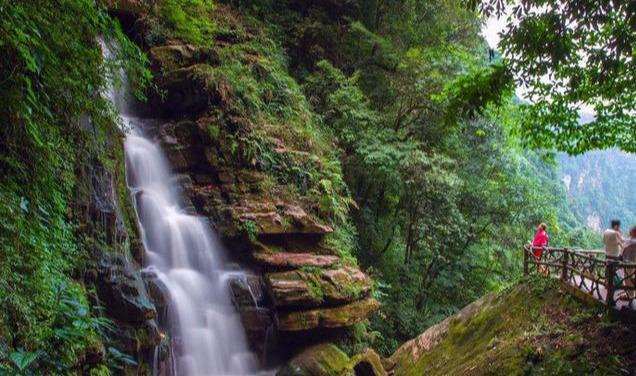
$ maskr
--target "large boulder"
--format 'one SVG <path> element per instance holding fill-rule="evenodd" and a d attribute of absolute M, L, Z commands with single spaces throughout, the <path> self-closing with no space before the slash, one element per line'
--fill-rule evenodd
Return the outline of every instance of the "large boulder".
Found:
<path fill-rule="evenodd" d="M 363 300 L 340 306 L 328 308 L 319 308 L 300 311 L 278 311 L 276 319 L 277 327 L 279 331 L 287 332 L 304 331 L 312 329 L 323 328 L 327 329 L 349 327 L 357 323 L 365 320 L 373 313 L 379 309 L 379 304 L 374 298 L 368 298 Z"/>
<path fill-rule="evenodd" d="M 367 295 L 371 288 L 371 279 L 355 267 L 345 266 L 337 269 L 320 269 L 313 271 L 297 270 L 282 272 L 269 273 L 265 275 L 265 280 L 275 305 L 279 307 L 314 307 L 326 304 L 338 304 L 351 302 Z"/>

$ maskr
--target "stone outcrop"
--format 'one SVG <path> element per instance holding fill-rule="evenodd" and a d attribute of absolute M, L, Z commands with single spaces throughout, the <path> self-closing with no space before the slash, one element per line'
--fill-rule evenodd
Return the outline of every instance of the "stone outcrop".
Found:
<path fill-rule="evenodd" d="M 317 203 L 300 194 L 289 184 L 278 181 L 254 161 L 249 150 L 250 120 L 225 108 L 228 94 L 231 90 L 217 66 L 218 57 L 213 48 L 196 48 L 190 45 L 173 43 L 150 50 L 151 65 L 155 71 L 157 85 L 164 93 L 163 107 L 170 119 L 159 126 L 156 133 L 174 170 L 183 175 L 182 186 L 189 204 L 195 212 L 208 218 L 235 258 L 263 276 L 257 289 L 249 289 L 241 280 L 232 283 L 234 299 L 251 338 L 265 338 L 269 326 L 274 325 L 279 332 L 295 333 L 309 330 L 345 328 L 368 318 L 379 306 L 370 296 L 372 281 L 355 266 L 344 262 L 324 239 L 335 230 L 315 213 Z M 293 159 L 311 160 L 311 153 L 291 149 L 279 138 L 271 137 L 265 141 L 274 153 Z M 265 291 L 265 296 L 258 299 L 249 296 L 256 290 Z"/>
<path fill-rule="evenodd" d="M 165 123 L 157 132 L 175 169 L 188 175 L 184 190 L 196 212 L 209 218 L 220 235 L 235 253 L 235 257 L 263 272 L 264 286 L 275 309 L 271 313 L 279 331 L 298 331 L 314 329 L 347 327 L 364 320 L 378 308 L 377 302 L 368 298 L 371 288 L 371 280 L 355 266 L 345 265 L 335 251 L 324 244 L 324 237 L 333 232 L 332 228 L 306 210 L 285 185 L 263 186 L 267 177 L 261 172 L 244 164 L 236 163 L 218 140 L 222 137 L 220 130 L 210 131 L 208 120 L 200 118 L 193 121 L 186 120 Z M 260 327 L 252 322 L 255 315 L 264 317 L 262 306 L 257 310 L 253 307 L 241 311 L 251 327 Z"/>
<path fill-rule="evenodd" d="M 262 186 L 266 176 L 261 172 L 233 160 L 231 155 L 227 155 L 221 142 L 212 137 L 205 121 L 200 118 L 195 121 L 184 120 L 164 124 L 157 132 L 175 169 L 188 175 L 184 189 L 195 211 L 209 218 L 219 234 L 231 247 L 233 251 L 242 251 L 236 257 L 263 271 L 265 286 L 275 307 L 285 309 L 271 313 L 278 318 L 278 329 L 282 331 L 345 327 L 365 319 L 378 307 L 376 302 L 367 298 L 371 288 L 371 280 L 355 266 L 344 265 L 333 249 L 323 245 L 323 238 L 334 230 L 306 211 L 287 191 L 287 187 L 278 185 L 267 191 Z M 291 320 L 300 319 L 311 316 L 310 320 L 293 324 Z M 349 319 L 342 318 L 342 312 L 353 312 Z M 355 312 L 358 306 L 363 306 L 362 310 Z M 272 193 L 280 193 L 277 197 L 272 197 Z"/>
<path fill-rule="evenodd" d="M 334 307 L 304 310 L 282 311 L 277 311 L 277 326 L 279 330 L 284 331 L 294 332 L 320 328 L 328 329 L 348 327 L 364 320 L 379 309 L 379 303 L 373 298 L 366 299 Z"/>
<path fill-rule="evenodd" d="M 347 266 L 334 269 L 321 269 L 314 271 L 305 271 L 301 269 L 283 272 L 266 273 L 265 280 L 276 307 L 294 306 L 315 307 L 327 304 L 334 304 L 351 302 L 367 295 L 371 288 L 371 281 L 366 275 L 355 268 Z"/>

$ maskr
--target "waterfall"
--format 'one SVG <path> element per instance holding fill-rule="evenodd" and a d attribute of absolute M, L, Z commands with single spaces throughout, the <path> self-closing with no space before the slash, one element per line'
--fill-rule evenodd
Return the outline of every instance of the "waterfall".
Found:
<path fill-rule="evenodd" d="M 125 146 L 127 182 L 135 205 L 143 243 L 146 250 L 144 262 L 145 273 L 154 273 L 165 286 L 168 293 L 169 305 L 167 316 L 160 324 L 168 330 L 174 350 L 175 364 L 173 373 L 180 375 L 247 375 L 258 373 L 258 361 L 248 348 L 246 337 L 238 315 L 232 303 L 227 280 L 240 271 L 228 270 L 223 248 L 205 219 L 187 213 L 182 203 L 178 184 L 171 173 L 167 159 L 158 144 L 147 133 L 157 121 L 136 117 L 126 93 L 126 84 L 119 88 L 114 87 L 106 94 L 118 111 L 120 120 L 127 131 Z M 109 57 L 109 47 L 102 42 L 105 58 Z"/>

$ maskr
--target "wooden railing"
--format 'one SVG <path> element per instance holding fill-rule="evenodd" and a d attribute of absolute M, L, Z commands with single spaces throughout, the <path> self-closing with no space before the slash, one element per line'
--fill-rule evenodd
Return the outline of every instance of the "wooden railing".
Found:
<path fill-rule="evenodd" d="M 533 248 L 529 244 L 524 247 L 524 274 L 534 272 L 557 278 L 564 282 L 568 283 L 602 301 L 611 307 L 636 309 L 636 263 L 606 259 L 604 252 L 595 250 L 585 250 L 573 248 L 543 247 L 534 249 L 543 251 L 540 259 L 533 254 Z"/>

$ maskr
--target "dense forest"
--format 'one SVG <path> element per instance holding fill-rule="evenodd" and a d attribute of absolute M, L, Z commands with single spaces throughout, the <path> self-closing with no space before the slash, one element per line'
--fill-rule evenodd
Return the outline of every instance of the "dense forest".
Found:
<path fill-rule="evenodd" d="M 399 346 L 488 292 L 503 290 L 518 281 L 522 273 L 521 245 L 530 240 L 539 223 L 546 222 L 552 244 L 597 247 L 598 235 L 589 228 L 589 213 L 598 213 L 602 228 L 610 215 L 630 222 L 636 220 L 629 196 L 630 172 L 626 154 L 587 154 L 574 160 L 556 155 L 559 150 L 574 154 L 597 148 L 634 149 L 633 114 L 633 81 L 634 10 L 621 2 L 519 1 L 331 0 L 327 1 L 209 0 L 65 0 L 54 2 L 0 0 L 0 173 L 0 372 L 28 374 L 86 374 L 153 373 L 152 367 L 141 370 L 137 353 L 149 335 L 132 328 L 135 346 L 121 345 L 121 332 L 138 324 L 113 315 L 102 283 L 104 265 L 123 254 L 117 265 L 144 265 L 140 236 L 126 183 L 122 134 L 114 106 L 104 94 L 110 85 L 131 87 L 137 101 L 149 103 L 163 117 L 196 122 L 203 131 L 191 140 L 202 139 L 233 158 L 213 163 L 250 169 L 265 178 L 246 189 L 239 176 L 236 189 L 222 194 L 226 202 L 236 195 L 298 202 L 327 234 L 319 249 L 334 249 L 343 271 L 358 268 L 373 280 L 369 298 L 379 301 L 379 310 L 367 320 L 357 320 L 336 342 L 350 357 L 371 345 L 381 356 L 390 356 Z M 284 247 L 252 218 L 241 223 L 226 243 L 234 255 L 245 244 Z M 517 5 L 498 52 L 490 48 L 480 33 L 486 18 L 507 14 L 504 8 Z M 577 124 L 579 103 L 596 105 L 597 119 L 584 128 Z M 531 95 L 553 99 L 521 101 L 514 93 L 517 85 L 534 85 Z M 560 33 L 560 25 L 600 13 L 593 24 L 577 23 L 572 33 Z M 99 39 L 116 42 L 115 55 L 105 59 Z M 324 271 L 306 264 L 297 271 L 308 280 Z M 577 183 L 578 176 L 600 172 L 596 181 Z M 578 70 L 576 59 L 584 54 L 590 58 L 587 66 Z M 225 184 L 223 170 L 215 169 L 213 182 Z M 324 287 L 313 285 L 312 294 L 330 296 Z M 553 84 L 541 84 L 541 76 L 553 74 Z M 154 321 L 158 313 L 147 314 L 137 322 Z M 197 169 L 192 186 L 205 180 Z M 221 219 L 215 227 L 225 241 Z M 174 97 L 172 89 L 193 97 Z M 591 38 L 595 26 L 604 32 Z M 351 294 L 363 296 L 357 286 Z"/>

